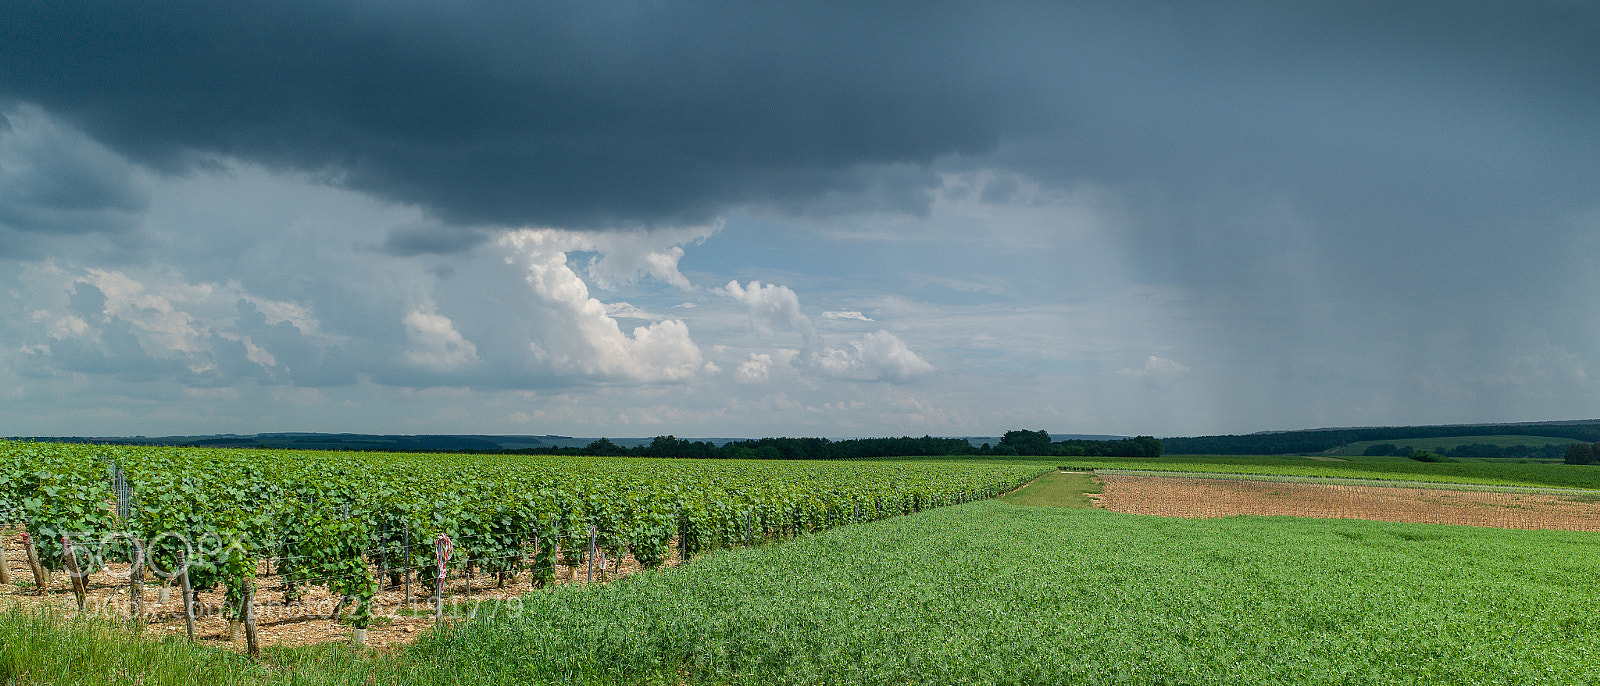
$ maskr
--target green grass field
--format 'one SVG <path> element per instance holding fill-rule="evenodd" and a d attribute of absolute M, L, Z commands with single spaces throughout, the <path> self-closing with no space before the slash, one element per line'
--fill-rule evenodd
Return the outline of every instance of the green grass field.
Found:
<path fill-rule="evenodd" d="M 1593 535 L 1284 518 L 1238 518 L 1192 521 L 983 502 L 837 530 L 767 549 L 729 551 L 679 570 L 648 574 L 599 590 L 563 589 L 503 607 L 450 633 L 429 636 L 399 663 L 401 680 L 444 684 L 454 675 L 470 675 L 473 683 L 893 684 L 1140 683 L 1192 684 L 1591 683 L 1600 677 L 1600 589 L 1594 584 L 1600 543 Z"/>

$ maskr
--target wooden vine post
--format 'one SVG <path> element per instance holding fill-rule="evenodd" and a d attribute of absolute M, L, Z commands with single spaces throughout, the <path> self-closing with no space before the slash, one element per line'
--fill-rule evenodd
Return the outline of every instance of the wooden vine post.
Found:
<path fill-rule="evenodd" d="M 4 549 L 3 542 L 0 542 L 0 585 L 6 585 L 11 583 L 11 577 L 9 568 Z"/>
<path fill-rule="evenodd" d="M 679 566 L 682 566 L 688 562 L 689 555 L 688 550 L 688 542 L 689 520 L 685 515 L 680 526 L 679 537 Z"/>
<path fill-rule="evenodd" d="M 247 651 L 248 656 L 253 660 L 258 660 L 260 650 L 254 606 L 254 580 L 253 575 L 245 575 L 241 581 L 241 600 Z"/>
<path fill-rule="evenodd" d="M 435 618 L 436 623 L 441 622 L 443 618 L 444 593 L 447 563 L 453 549 L 452 541 L 446 533 L 441 533 L 435 540 L 436 561 Z"/>
<path fill-rule="evenodd" d="M 597 525 L 591 524 L 589 528 L 589 544 L 588 565 L 586 583 L 593 583 L 595 559 L 597 551 Z"/>
<path fill-rule="evenodd" d="M 181 549 L 178 553 L 179 574 L 181 586 L 181 597 L 185 619 L 187 636 L 191 641 L 195 639 L 196 635 L 194 604 L 194 595 L 188 572 L 188 564 L 184 553 Z"/>
<path fill-rule="evenodd" d="M 144 558 L 145 554 L 144 546 L 135 538 L 133 543 L 136 554 L 129 569 L 130 599 L 132 618 L 135 623 L 142 625 L 144 617 L 142 593 L 143 589 Z"/>
<path fill-rule="evenodd" d="M 406 610 L 410 611 L 413 600 L 411 592 L 411 567 L 413 563 L 410 538 L 409 522 L 404 524 L 403 543 L 405 554 L 404 563 L 402 566 L 404 593 L 406 600 Z"/>
<path fill-rule="evenodd" d="M 21 537 L 23 542 L 27 559 L 35 580 L 37 594 L 42 596 L 47 594 L 50 584 L 50 580 L 39 559 L 36 546 L 29 533 L 24 532 Z"/>
<path fill-rule="evenodd" d="M 388 561 L 390 556 L 385 548 L 387 547 L 387 530 L 380 530 L 378 539 L 382 544 L 377 555 L 378 571 L 377 577 L 379 585 L 377 590 L 382 591 L 385 583 L 390 581 Z M 270 568 L 268 574 L 270 577 Z"/>
<path fill-rule="evenodd" d="M 81 572 L 77 563 L 75 547 L 68 536 L 62 535 L 61 540 L 64 566 L 69 578 L 79 611 L 84 611 L 86 604 L 86 589 L 84 576 Z"/>

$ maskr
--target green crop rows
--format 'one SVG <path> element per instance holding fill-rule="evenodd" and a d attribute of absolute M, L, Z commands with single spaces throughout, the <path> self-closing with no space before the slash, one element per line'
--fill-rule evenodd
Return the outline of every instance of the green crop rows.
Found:
<path fill-rule="evenodd" d="M 478 571 L 510 578 L 525 572 L 535 588 L 552 580 L 558 553 L 567 565 L 582 559 L 590 539 L 611 556 L 630 555 L 647 568 L 667 561 L 676 540 L 680 556 L 992 497 L 1051 469 L 1047 465 L 701 460 L 476 456 L 115 447 L 0 441 L 0 522 L 25 525 L 47 567 L 63 568 L 62 535 L 71 536 L 79 565 L 88 572 L 109 561 L 143 558 L 156 573 L 178 569 L 181 554 L 196 588 L 224 587 L 234 601 L 265 558 L 271 559 L 289 584 L 321 584 L 353 601 L 355 626 L 367 625 L 376 570 L 415 569 L 424 585 L 433 581 L 436 537 L 443 533 L 455 542 L 450 571 L 469 563 Z M 120 468 L 133 494 L 125 513 L 117 511 L 113 477 Z"/>
<path fill-rule="evenodd" d="M 985 501 L 832 532 L 780 547 L 732 551 L 686 569 L 639 576 L 605 588 L 568 587 L 481 609 L 477 621 L 427 636 L 398 662 L 381 664 L 366 678 L 432 685 L 469 672 L 476 684 L 640 683 L 697 684 L 1574 684 L 1600 681 L 1600 590 L 1594 585 L 1600 542 L 1591 534 L 1271 517 L 1186 520 L 1126 515 L 1091 509 L 1037 508 Z"/>

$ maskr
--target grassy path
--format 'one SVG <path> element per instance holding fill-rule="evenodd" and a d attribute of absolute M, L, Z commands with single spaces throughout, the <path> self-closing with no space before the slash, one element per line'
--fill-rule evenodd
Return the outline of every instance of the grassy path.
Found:
<path fill-rule="evenodd" d="M 998 499 L 1015 505 L 1078 508 L 1093 508 L 1093 503 L 1086 493 L 1099 493 L 1101 488 L 1100 483 L 1094 479 L 1092 473 L 1056 471 L 1041 476 L 1023 487 Z"/>

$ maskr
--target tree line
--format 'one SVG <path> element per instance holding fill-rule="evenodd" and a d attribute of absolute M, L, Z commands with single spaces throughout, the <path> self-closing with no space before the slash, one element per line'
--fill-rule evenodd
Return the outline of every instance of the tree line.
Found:
<path fill-rule="evenodd" d="M 833 440 L 822 438 L 768 438 L 734 441 L 719 445 L 710 442 L 679 439 L 671 435 L 655 437 L 650 443 L 631 448 L 619 445 L 606 438 L 596 440 L 583 447 L 535 447 L 503 452 L 527 454 L 608 457 L 647 457 L 670 458 L 828 460 L 914 456 L 1070 456 L 1153 457 L 1163 454 L 1162 442 L 1150 436 L 1105 441 L 1083 440 L 1051 441 L 1047 431 L 1014 430 L 1006 432 L 995 445 L 973 446 L 967 439 L 906 436 Z"/>
<path fill-rule="evenodd" d="M 1437 438 L 1479 435 L 1535 435 L 1600 443 L 1600 421 L 1581 422 L 1404 427 L 1377 427 L 1346 429 L 1330 429 L 1233 435 L 1167 438 L 1162 439 L 1167 454 L 1211 454 L 1234 455 L 1299 454 L 1316 453 L 1357 442 Z"/>
<path fill-rule="evenodd" d="M 1055 456 L 1124 457 L 1158 457 L 1164 453 L 1164 447 L 1161 441 L 1151 436 L 1109 440 L 1070 439 L 1053 442 L 1047 431 L 1014 430 L 1006 432 L 997 445 L 991 448 L 986 444 L 979 449 L 996 455 Z"/>
<path fill-rule="evenodd" d="M 1537 447 L 1531 447 L 1521 444 L 1503 447 L 1490 444 L 1469 444 L 1448 448 L 1435 448 L 1431 454 L 1454 458 L 1503 458 L 1549 460 L 1563 459 L 1568 447 L 1562 444 L 1549 444 Z M 1393 444 L 1377 444 L 1368 447 L 1362 454 L 1366 456 L 1390 456 L 1411 457 L 1420 450 L 1409 446 L 1397 446 Z"/>
<path fill-rule="evenodd" d="M 1600 464 L 1600 443 L 1577 443 L 1569 446 L 1564 456 L 1564 462 L 1568 464 L 1583 465 Z"/>

